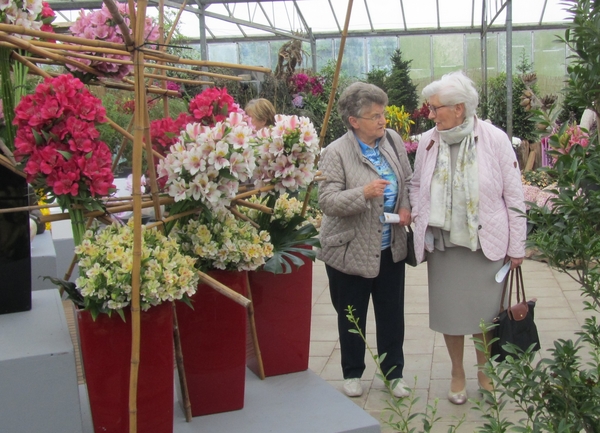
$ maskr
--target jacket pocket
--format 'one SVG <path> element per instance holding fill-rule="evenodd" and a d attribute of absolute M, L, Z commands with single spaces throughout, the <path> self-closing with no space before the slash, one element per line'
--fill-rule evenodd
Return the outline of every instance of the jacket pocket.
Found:
<path fill-rule="evenodd" d="M 336 247 L 346 245 L 356 237 L 355 228 L 351 228 L 346 230 L 339 233 L 332 234 L 328 236 L 320 238 L 321 245 L 323 248 L 328 247 Z"/>

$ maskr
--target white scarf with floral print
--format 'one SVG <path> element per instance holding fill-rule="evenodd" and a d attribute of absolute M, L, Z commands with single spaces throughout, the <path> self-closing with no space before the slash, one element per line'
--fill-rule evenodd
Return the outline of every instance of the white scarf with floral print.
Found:
<path fill-rule="evenodd" d="M 478 169 L 475 137 L 473 132 L 474 118 L 470 116 L 461 125 L 446 131 L 440 131 L 440 141 L 436 165 L 431 184 L 431 211 L 429 223 L 430 226 L 442 228 L 450 233 L 450 240 L 453 244 L 469 248 L 473 251 L 477 250 L 478 238 L 478 208 L 479 202 Z M 460 147 L 457 158 L 455 172 L 451 183 L 451 160 L 449 144 L 460 143 Z"/>

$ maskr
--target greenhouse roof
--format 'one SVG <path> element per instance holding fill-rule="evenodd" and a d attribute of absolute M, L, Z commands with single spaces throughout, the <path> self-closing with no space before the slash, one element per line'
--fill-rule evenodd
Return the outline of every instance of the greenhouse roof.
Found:
<path fill-rule="evenodd" d="M 564 0 L 465 0 L 354 0 L 352 4 L 348 35 L 357 36 L 399 35 L 405 34 L 480 32 L 488 30 L 502 30 L 506 28 L 508 4 L 512 3 L 512 26 L 516 29 L 554 28 L 565 27 L 566 14 Z M 181 18 L 180 32 L 187 38 L 194 39 L 201 37 L 198 16 L 204 11 L 204 24 L 208 42 L 248 39 L 277 39 L 295 37 L 309 40 L 311 33 L 314 38 L 320 38 L 341 36 L 349 7 L 349 0 L 279 0 L 250 2 L 238 0 L 221 1 L 203 0 L 190 0 L 187 4 Z M 62 1 L 54 0 L 49 2 L 53 9 L 59 13 L 59 21 L 75 21 L 79 8 L 92 9 L 101 7 L 102 1 Z M 182 0 L 164 0 L 165 6 L 175 9 L 180 9 Z M 154 15 L 158 1 L 150 0 L 148 13 Z"/>

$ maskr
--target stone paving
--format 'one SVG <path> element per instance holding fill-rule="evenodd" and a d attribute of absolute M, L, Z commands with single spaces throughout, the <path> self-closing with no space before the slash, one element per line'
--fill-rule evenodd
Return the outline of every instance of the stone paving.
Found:
<path fill-rule="evenodd" d="M 415 389 L 415 394 L 419 399 L 415 406 L 414 411 L 424 411 L 426 404 L 433 405 L 437 399 L 437 416 L 442 417 L 431 430 L 435 433 L 447 432 L 450 425 L 455 425 L 463 415 L 466 421 L 459 428 L 459 432 L 473 432 L 482 419 L 473 402 L 460 406 L 453 405 L 446 399 L 450 378 L 450 362 L 442 335 L 428 328 L 428 300 L 426 263 L 414 268 L 407 268 L 405 316 L 406 323 L 404 376 L 407 383 Z M 542 262 L 527 260 L 522 265 L 527 298 L 537 298 L 536 320 L 542 347 L 540 356 L 553 345 L 553 341 L 560 339 L 574 339 L 589 312 L 584 312 L 579 286 L 567 275 L 552 269 Z M 313 302 L 310 357 L 309 367 L 342 393 L 343 379 L 340 364 L 340 354 L 335 312 L 330 301 L 327 278 L 323 262 L 317 261 L 314 266 L 313 285 Z M 381 381 L 375 377 L 376 370 L 374 362 L 367 353 L 366 368 L 362 378 L 363 395 L 351 400 L 379 420 L 390 398 Z M 467 392 L 471 400 L 482 398 L 478 392 L 473 342 L 466 336 L 465 365 L 467 376 Z M 367 324 L 367 341 L 372 348 L 376 350 L 374 317 L 371 308 Z M 522 418 L 507 404 L 506 417 L 514 421 Z M 382 433 L 390 433 L 395 431 L 382 423 Z M 422 431 L 422 424 L 417 422 L 417 431 Z M 385 418 L 389 418 L 389 413 L 384 413 Z"/>

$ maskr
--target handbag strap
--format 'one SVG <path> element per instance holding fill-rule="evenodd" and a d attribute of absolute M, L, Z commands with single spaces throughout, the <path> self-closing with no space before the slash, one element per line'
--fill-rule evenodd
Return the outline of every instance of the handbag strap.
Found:
<path fill-rule="evenodd" d="M 386 136 L 387 140 L 393 149 L 395 154 L 398 161 L 400 161 L 400 158 L 394 142 L 388 129 L 386 129 Z"/>
<path fill-rule="evenodd" d="M 507 289 L 508 287 L 508 303 L 507 308 L 508 314 L 512 316 L 511 310 L 512 304 L 512 299 L 513 287 L 517 288 L 516 289 L 516 293 L 517 303 L 526 302 L 526 298 L 523 280 L 522 269 L 520 265 L 518 267 L 510 271 L 510 275 L 505 280 L 501 300 L 500 306 L 499 313 L 501 313 L 505 310 L 504 306 L 504 302 L 506 295 Z"/>

